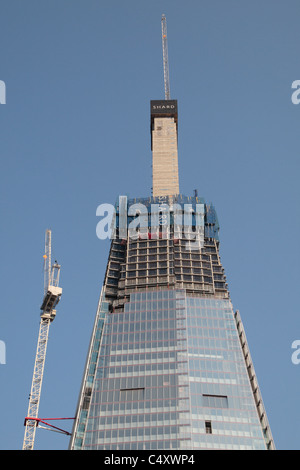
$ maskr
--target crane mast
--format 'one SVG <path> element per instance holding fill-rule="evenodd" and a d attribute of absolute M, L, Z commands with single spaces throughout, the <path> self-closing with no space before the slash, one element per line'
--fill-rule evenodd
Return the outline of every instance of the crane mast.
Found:
<path fill-rule="evenodd" d="M 51 269 L 51 230 L 46 230 L 45 237 L 45 253 L 43 257 L 44 259 L 44 296 L 45 296 L 48 289 L 50 283 Z"/>
<path fill-rule="evenodd" d="M 170 86 L 169 73 L 168 52 L 167 33 L 167 29 L 166 18 L 164 14 L 163 13 L 161 21 L 162 31 L 162 37 L 163 59 L 163 64 L 164 78 L 165 100 L 170 100 Z"/>
<path fill-rule="evenodd" d="M 44 295 L 41 307 L 41 313 L 38 340 L 34 368 L 27 416 L 24 423 L 25 427 L 23 446 L 23 450 L 33 450 L 35 437 L 36 428 L 38 424 L 38 414 L 44 370 L 50 323 L 54 320 L 56 313 L 55 308 L 59 301 L 63 290 L 59 286 L 60 265 L 55 262 L 51 267 L 51 230 L 46 230 L 45 239 L 44 270 Z"/>

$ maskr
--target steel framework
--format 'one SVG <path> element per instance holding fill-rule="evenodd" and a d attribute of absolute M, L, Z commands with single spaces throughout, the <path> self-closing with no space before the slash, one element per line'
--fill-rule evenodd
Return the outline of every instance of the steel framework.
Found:
<path fill-rule="evenodd" d="M 44 296 L 41 308 L 41 315 L 38 340 L 33 375 L 27 415 L 24 422 L 25 430 L 23 444 L 23 450 L 33 450 L 35 438 L 36 428 L 40 421 L 38 414 L 46 355 L 48 340 L 50 323 L 54 320 L 56 313 L 55 308 L 60 299 L 63 290 L 58 286 L 59 282 L 60 265 L 55 262 L 51 269 L 51 231 L 46 229 L 45 244 L 44 267 Z"/>
<path fill-rule="evenodd" d="M 167 32 L 167 28 L 166 19 L 165 15 L 162 15 L 161 23 L 162 29 L 162 38 L 163 58 L 163 62 L 164 80 L 165 96 L 165 100 L 170 100 L 170 87 L 169 72 L 168 53 Z"/>

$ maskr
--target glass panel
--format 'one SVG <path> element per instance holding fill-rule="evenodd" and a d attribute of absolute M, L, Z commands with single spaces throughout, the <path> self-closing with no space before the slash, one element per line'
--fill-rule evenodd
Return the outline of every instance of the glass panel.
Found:
<path fill-rule="evenodd" d="M 90 399 L 89 413 L 82 416 L 78 430 L 76 445 L 85 449 L 207 449 L 265 449 L 265 444 L 243 356 L 230 300 L 186 295 L 184 290 L 158 290 L 133 293 L 125 306 L 125 312 L 107 313 L 101 340 L 95 341 L 89 378 L 89 383 L 93 390 Z"/>

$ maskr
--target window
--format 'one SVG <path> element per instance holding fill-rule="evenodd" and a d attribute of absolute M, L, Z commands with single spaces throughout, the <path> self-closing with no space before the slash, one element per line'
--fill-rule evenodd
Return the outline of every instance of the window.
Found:
<path fill-rule="evenodd" d="M 182 262 L 182 266 L 190 266 L 190 261 L 186 260 L 183 260 Z"/>
<path fill-rule="evenodd" d="M 135 270 L 137 266 L 137 264 L 135 263 L 130 263 L 129 265 L 128 263 L 128 268 L 129 270 L 133 270 L 134 269 Z"/>
<path fill-rule="evenodd" d="M 160 261 L 159 263 L 159 267 L 167 267 L 167 261 Z"/>
<path fill-rule="evenodd" d="M 128 273 L 128 277 L 136 277 L 136 272 L 134 271 L 129 271 Z"/>
<path fill-rule="evenodd" d="M 215 282 L 215 287 L 217 288 L 224 289 L 225 287 L 225 283 L 219 282 Z"/>
<path fill-rule="evenodd" d="M 120 265 L 119 263 L 111 262 L 110 264 L 110 268 L 115 269 L 120 269 Z"/>
<path fill-rule="evenodd" d="M 116 285 L 117 287 L 118 283 L 118 279 L 110 278 L 108 276 L 107 283 L 111 285 Z"/>
<path fill-rule="evenodd" d="M 203 399 L 203 406 L 204 406 L 212 408 L 228 408 L 228 398 L 227 396 L 215 395 L 202 395 Z"/>
<path fill-rule="evenodd" d="M 211 421 L 205 421 L 205 428 L 206 434 L 212 434 L 212 426 Z"/>
<path fill-rule="evenodd" d="M 118 278 L 119 276 L 119 272 L 117 271 L 111 270 L 110 268 L 108 275 L 108 276 Z"/>
<path fill-rule="evenodd" d="M 131 389 L 121 389 L 120 392 L 120 401 L 130 401 L 143 400 L 144 398 L 144 393 L 145 389 L 143 388 L 135 388 Z"/>

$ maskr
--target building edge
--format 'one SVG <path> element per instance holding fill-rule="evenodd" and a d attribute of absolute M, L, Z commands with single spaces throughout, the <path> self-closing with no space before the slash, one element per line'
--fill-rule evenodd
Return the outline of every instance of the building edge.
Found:
<path fill-rule="evenodd" d="M 267 450 L 276 450 L 274 441 L 269 423 L 263 401 L 253 363 L 251 356 L 250 351 L 243 324 L 241 318 L 239 310 L 236 310 L 234 315 L 239 338 L 246 366 L 255 403 L 260 422 L 265 440 Z"/>

